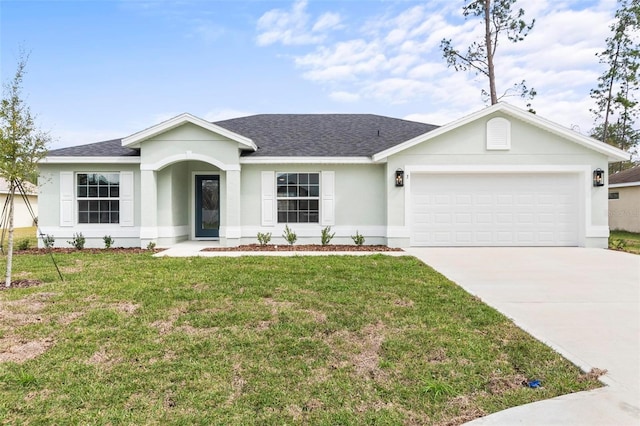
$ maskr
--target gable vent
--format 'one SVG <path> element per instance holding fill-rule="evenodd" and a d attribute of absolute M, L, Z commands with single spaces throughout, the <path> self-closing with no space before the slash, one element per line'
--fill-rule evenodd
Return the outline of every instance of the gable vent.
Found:
<path fill-rule="evenodd" d="M 486 131 L 487 129 L 486 148 L 488 150 L 509 150 L 511 143 L 510 121 L 501 117 L 497 117 L 488 121 Z"/>

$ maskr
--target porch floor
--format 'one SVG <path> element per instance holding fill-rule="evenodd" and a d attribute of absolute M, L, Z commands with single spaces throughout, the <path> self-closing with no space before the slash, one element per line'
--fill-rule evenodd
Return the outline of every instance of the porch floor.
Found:
<path fill-rule="evenodd" d="M 218 241 L 185 241 L 173 245 L 154 255 L 154 257 L 230 257 L 253 256 L 317 256 L 342 255 L 359 256 L 377 254 L 383 254 L 391 256 L 405 256 L 408 254 L 403 251 L 320 251 L 244 251 L 231 250 L 227 251 L 202 251 L 203 249 L 213 247 L 217 248 L 221 247 Z"/>

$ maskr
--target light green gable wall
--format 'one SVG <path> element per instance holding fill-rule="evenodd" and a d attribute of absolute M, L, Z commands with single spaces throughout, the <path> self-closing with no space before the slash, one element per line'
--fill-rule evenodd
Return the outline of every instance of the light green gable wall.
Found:
<path fill-rule="evenodd" d="M 208 131 L 190 123 L 188 123 L 141 142 L 141 160 L 143 164 L 153 164 L 162 161 L 175 155 L 181 155 L 188 151 L 197 154 L 209 156 L 225 164 L 237 164 L 239 154 L 238 143 L 222 136 Z"/>
<path fill-rule="evenodd" d="M 387 165 L 387 181 L 392 182 L 396 168 L 404 168 L 409 165 L 585 165 L 591 170 L 598 168 L 607 170 L 608 164 L 606 156 L 556 135 L 508 116 L 496 113 L 463 126 L 389 157 Z M 511 124 L 511 149 L 507 151 L 486 151 L 486 122 L 497 116 L 505 117 Z M 389 185 L 388 189 L 389 205 L 388 215 L 390 226 L 404 226 L 404 191 Z M 592 226 L 607 226 L 607 191 L 589 186 L 592 199 Z"/>
<path fill-rule="evenodd" d="M 334 165 L 330 164 L 322 165 L 254 165 L 246 164 L 242 166 L 241 184 L 242 198 L 241 202 L 242 208 L 241 221 L 244 226 L 260 226 L 261 220 L 261 171 L 290 172 L 312 172 L 335 171 L 335 206 L 336 221 L 335 226 L 384 226 L 386 222 L 386 201 L 384 179 L 384 165 Z"/>

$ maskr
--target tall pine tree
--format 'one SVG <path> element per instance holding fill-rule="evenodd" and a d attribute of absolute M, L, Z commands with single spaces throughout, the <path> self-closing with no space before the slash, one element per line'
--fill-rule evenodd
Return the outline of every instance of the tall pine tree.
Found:
<path fill-rule="evenodd" d="M 534 26 L 535 19 L 528 24 L 523 18 L 525 12 L 521 8 L 516 11 L 512 9 L 517 0 L 474 0 L 463 7 L 463 14 L 465 18 L 472 16 L 481 18 L 484 28 L 484 37 L 479 41 L 473 42 L 464 52 L 454 47 L 451 39 L 442 39 L 440 46 L 449 67 L 453 66 L 456 71 L 469 71 L 486 76 L 489 84 L 489 91 L 482 89 L 482 94 L 490 100 L 492 105 L 497 103 L 504 96 L 518 95 L 525 99 L 532 99 L 536 94 L 535 89 L 526 87 L 525 80 L 515 84 L 499 97 L 496 85 L 496 75 L 494 58 L 499 44 L 500 36 L 506 36 L 507 40 L 514 43 L 523 40 Z"/>
<path fill-rule="evenodd" d="M 640 110 L 637 97 L 640 84 L 638 77 L 638 72 L 640 65 L 640 46 L 638 42 L 638 32 L 640 28 L 640 0 L 618 0 L 619 5 L 615 15 L 615 21 L 610 27 L 612 34 L 606 41 L 606 49 L 597 55 L 601 63 L 607 66 L 605 71 L 598 79 L 598 84 L 596 89 L 591 90 L 591 97 L 596 101 L 596 107 L 590 111 L 594 113 L 596 127 L 591 131 L 592 136 L 602 141 L 637 155 L 640 138 L 640 133 L 634 126 Z M 616 172 L 632 166 L 633 162 L 622 162 L 610 165 L 610 172 Z"/>

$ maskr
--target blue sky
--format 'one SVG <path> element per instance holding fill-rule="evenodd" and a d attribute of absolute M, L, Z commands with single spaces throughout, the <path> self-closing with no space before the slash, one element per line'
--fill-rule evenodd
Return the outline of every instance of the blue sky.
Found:
<path fill-rule="evenodd" d="M 447 67 L 438 46 L 442 37 L 452 38 L 455 45 L 463 48 L 480 35 L 481 22 L 461 19 L 462 0 L 365 0 L 225 1 L 207 0 L 92 0 L 60 1 L 0 0 L 0 69 L 3 83 L 13 76 L 21 47 L 30 52 L 23 93 L 41 128 L 54 136 L 52 148 L 94 142 L 128 135 L 185 111 L 212 121 L 259 113 L 372 113 L 442 125 L 485 107 L 480 91 L 486 84 L 485 79 Z M 541 116 L 587 133 L 593 125 L 589 93 L 603 69 L 594 54 L 603 50 L 616 7 L 616 0 L 518 0 L 528 19 L 536 18 L 536 25 L 525 41 L 515 44 L 503 42 L 497 51 L 499 92 L 524 79 L 539 92 L 532 105 Z M 504 98 L 516 106 L 526 105 L 520 98 Z"/>

